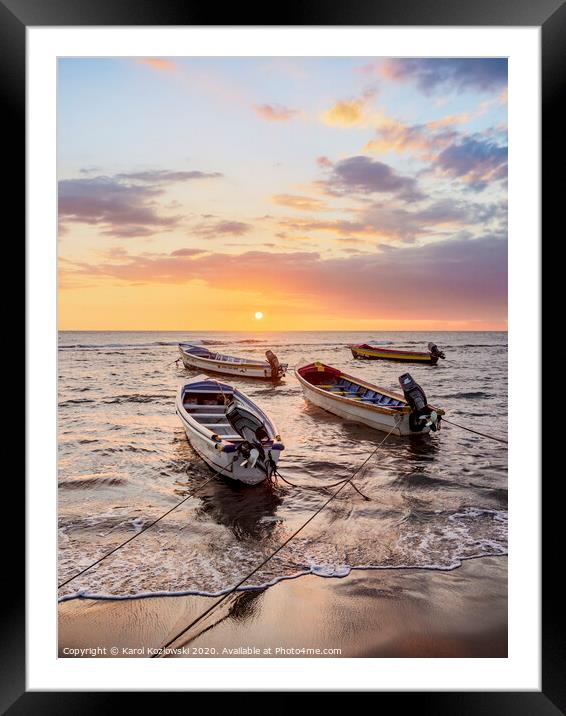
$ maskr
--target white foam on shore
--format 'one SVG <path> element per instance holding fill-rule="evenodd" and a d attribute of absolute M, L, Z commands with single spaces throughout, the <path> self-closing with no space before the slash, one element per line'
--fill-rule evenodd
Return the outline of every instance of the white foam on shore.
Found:
<path fill-rule="evenodd" d="M 448 571 L 457 567 L 466 559 L 507 555 L 507 512 L 490 508 L 461 506 L 459 510 L 445 515 L 444 525 L 436 520 L 402 531 L 389 544 L 378 538 L 367 543 L 358 535 L 354 544 L 344 544 L 341 536 L 336 543 L 329 534 L 320 534 L 316 540 L 295 540 L 286 551 L 286 558 L 281 562 L 277 556 L 268 569 L 260 571 L 258 584 L 244 585 L 237 591 L 265 589 L 281 581 L 309 574 L 327 578 L 343 578 L 354 569 L 378 570 L 409 569 Z M 255 552 L 242 551 L 242 544 L 233 543 L 230 532 L 218 524 L 213 530 L 211 524 L 191 519 L 191 535 L 185 533 L 186 517 L 179 523 L 167 530 L 160 528 L 148 535 L 152 539 L 151 552 L 158 561 L 148 561 L 148 551 L 136 542 L 131 545 L 127 555 L 118 554 L 110 567 L 102 564 L 102 572 L 87 574 L 82 584 L 66 588 L 59 601 L 77 598 L 102 599 L 127 599 L 157 596 L 181 596 L 194 595 L 216 597 L 228 593 L 248 573 L 256 573 L 254 567 L 268 556 L 270 550 Z M 78 555 L 64 528 L 60 540 L 60 569 L 70 575 L 104 554 Z M 114 531 L 117 522 L 139 532 L 146 520 L 142 516 L 124 521 L 123 516 L 114 514 L 104 524 L 105 533 Z M 103 525 L 96 521 L 91 527 L 100 530 Z M 179 529 L 186 541 L 179 543 Z"/>
<path fill-rule="evenodd" d="M 87 590 L 79 590 L 74 593 L 62 596 L 58 599 L 58 603 L 80 599 L 119 601 L 150 598 L 196 596 L 215 598 L 221 597 L 232 592 L 257 591 L 262 591 L 284 581 L 292 580 L 309 575 L 325 578 L 343 579 L 353 571 L 404 571 L 408 570 L 449 572 L 459 568 L 466 561 L 495 557 L 507 556 L 507 551 L 498 551 L 497 553 L 481 554 L 457 557 L 448 565 L 435 564 L 419 565 L 402 564 L 398 565 L 361 565 L 353 566 L 343 565 L 339 566 L 319 565 L 314 565 L 307 569 L 288 575 L 282 575 L 262 584 L 254 585 L 243 585 L 236 588 L 230 587 L 214 592 L 193 589 L 177 591 L 154 591 L 135 594 L 119 595 L 92 593 Z"/>

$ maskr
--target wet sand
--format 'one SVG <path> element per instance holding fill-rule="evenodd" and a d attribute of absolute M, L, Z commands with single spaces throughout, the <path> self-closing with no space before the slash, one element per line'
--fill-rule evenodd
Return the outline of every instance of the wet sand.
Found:
<path fill-rule="evenodd" d="M 507 557 L 486 557 L 466 562 L 456 570 L 445 572 L 412 569 L 397 571 L 356 570 L 343 579 L 308 576 L 282 582 L 266 590 L 241 592 L 228 598 L 212 613 L 171 645 L 179 652 L 168 656 L 221 658 L 228 657 L 300 657 L 507 657 Z M 185 597 L 157 597 L 116 601 L 77 599 L 59 604 L 59 657 L 147 657 L 181 631 L 216 600 L 208 597 L 189 596 Z"/>

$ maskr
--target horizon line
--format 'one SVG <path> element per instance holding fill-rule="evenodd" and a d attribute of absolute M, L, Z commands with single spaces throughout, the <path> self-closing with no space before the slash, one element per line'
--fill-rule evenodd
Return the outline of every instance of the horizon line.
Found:
<path fill-rule="evenodd" d="M 57 329 L 58 333 L 102 332 L 121 333 L 151 333 L 155 332 L 180 333 L 297 333 L 335 333 L 339 332 L 350 333 L 454 333 L 507 333 L 509 329 L 417 329 L 413 330 L 409 329 L 368 329 L 364 330 L 336 329 L 263 329 L 261 330 L 253 329 L 248 330 L 240 329 L 132 329 Z"/>

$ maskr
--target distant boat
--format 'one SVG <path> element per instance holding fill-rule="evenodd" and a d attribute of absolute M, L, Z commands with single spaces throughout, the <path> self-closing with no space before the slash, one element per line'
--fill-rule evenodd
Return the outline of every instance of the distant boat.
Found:
<path fill-rule="evenodd" d="M 407 350 L 391 349 L 366 344 L 348 345 L 354 358 L 373 360 L 387 360 L 399 362 L 408 362 L 432 365 L 436 365 L 439 359 L 445 359 L 445 354 L 433 343 L 428 343 L 428 352 L 424 352 Z"/>
<path fill-rule="evenodd" d="M 186 343 L 179 343 L 179 351 L 185 367 L 191 369 L 200 369 L 212 372 L 245 377 L 278 380 L 284 377 L 289 364 L 281 364 L 275 355 L 270 350 L 266 351 L 266 359 L 240 357 L 223 354 L 211 351 L 203 346 Z"/>
<path fill-rule="evenodd" d="M 236 388 L 203 375 L 199 375 L 180 386 L 176 401 L 176 411 L 180 418 L 191 446 L 210 467 L 223 476 L 252 485 L 257 484 L 272 476 L 284 446 L 273 422 L 250 398 Z"/>
<path fill-rule="evenodd" d="M 378 430 L 402 436 L 417 433 L 426 433 L 439 429 L 443 410 L 428 405 L 424 392 L 408 373 L 400 376 L 399 381 L 403 390 L 403 395 L 395 393 L 344 373 L 338 369 L 320 362 L 316 362 L 295 369 L 295 373 L 308 400 L 327 411 L 351 421 L 363 424 Z"/>

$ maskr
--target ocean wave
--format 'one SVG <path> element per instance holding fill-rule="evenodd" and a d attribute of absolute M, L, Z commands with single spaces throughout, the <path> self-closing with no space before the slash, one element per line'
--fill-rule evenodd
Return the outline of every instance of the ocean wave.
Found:
<path fill-rule="evenodd" d="M 61 480 L 58 484 L 58 488 L 69 489 L 89 489 L 103 487 L 107 487 L 123 485 L 127 483 L 127 481 L 124 477 L 99 475 L 97 476 L 83 476 L 78 478 Z"/>
<path fill-rule="evenodd" d="M 481 344 L 475 343 L 477 344 L 463 344 L 453 347 L 457 349 L 470 348 L 502 348 L 507 349 L 507 344 L 502 343 L 492 344 Z"/>
<path fill-rule="evenodd" d="M 483 391 L 472 391 L 468 392 L 460 392 L 442 395 L 441 398 L 452 399 L 466 399 L 485 398 L 489 398 L 494 397 L 492 393 L 490 393 Z"/>
<path fill-rule="evenodd" d="M 70 399 L 63 401 L 59 403 L 59 408 L 66 407 L 66 406 L 84 404 L 93 403 L 97 402 L 93 399 L 87 398 L 78 398 L 74 399 Z"/>
<path fill-rule="evenodd" d="M 172 402 L 172 394 L 125 394 L 123 395 L 118 395 L 111 399 L 102 400 L 101 402 L 105 404 L 139 403 L 150 403 L 156 401 L 165 401 Z"/>
<path fill-rule="evenodd" d="M 62 344 L 57 347 L 61 350 L 107 350 L 111 349 L 130 350 L 177 346 L 180 341 L 153 341 L 155 342 L 141 343 L 116 343 L 94 344 L 81 343 L 71 344 Z M 198 344 L 201 342 L 195 339 L 192 344 Z"/>
<path fill-rule="evenodd" d="M 203 345 L 230 345 L 245 344 L 249 345 L 270 343 L 268 340 L 260 339 L 232 339 L 224 340 L 226 339 L 210 340 L 205 339 L 199 342 Z M 198 342 L 188 341 L 193 344 Z"/>

